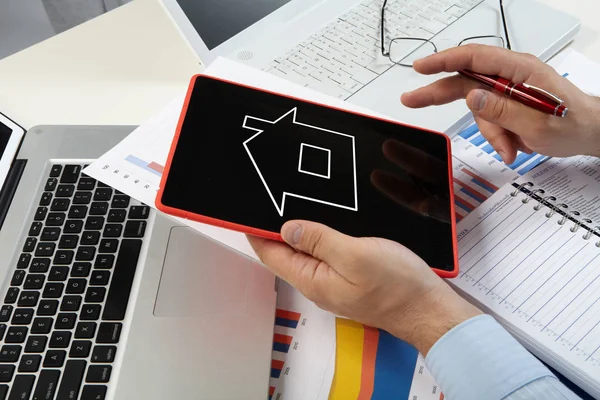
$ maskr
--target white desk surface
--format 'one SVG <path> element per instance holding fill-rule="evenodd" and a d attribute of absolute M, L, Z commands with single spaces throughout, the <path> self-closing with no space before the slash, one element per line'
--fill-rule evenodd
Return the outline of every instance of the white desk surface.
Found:
<path fill-rule="evenodd" d="M 185 90 L 190 77 L 203 69 L 157 0 L 136 0 L 120 8 L 0 61 L 0 110 L 28 129 L 33 126 L 45 124 L 118 125 L 136 125 L 142 123 L 177 94 Z M 539 0 L 553 7 L 562 8 L 582 20 L 581 32 L 569 46 L 600 64 L 600 29 L 597 22 L 600 15 L 600 3 L 595 0 Z"/>

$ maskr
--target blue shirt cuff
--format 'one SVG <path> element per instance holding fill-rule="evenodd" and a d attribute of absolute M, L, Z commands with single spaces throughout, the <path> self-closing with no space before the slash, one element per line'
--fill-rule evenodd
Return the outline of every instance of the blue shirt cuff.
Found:
<path fill-rule="evenodd" d="M 463 400 L 502 399 L 535 380 L 554 375 L 546 367 L 523 347 L 490 315 L 479 315 L 460 324 L 444 335 L 432 348 L 426 358 L 426 364 L 442 390 L 446 398 Z"/>

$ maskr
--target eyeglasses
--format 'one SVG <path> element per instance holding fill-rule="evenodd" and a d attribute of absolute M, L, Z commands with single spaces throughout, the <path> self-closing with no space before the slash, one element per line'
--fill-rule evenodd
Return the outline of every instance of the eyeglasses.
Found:
<path fill-rule="evenodd" d="M 411 37 L 396 37 L 391 40 L 389 46 L 386 51 L 386 16 L 385 16 L 388 0 L 384 0 L 381 11 L 381 49 L 382 55 L 388 58 L 395 64 L 402 66 L 412 67 L 414 61 L 427 56 L 438 52 L 436 45 L 430 40 L 425 38 Z M 457 44 L 459 46 L 471 43 L 476 43 L 508 48 L 510 51 L 511 47 L 506 21 L 503 0 L 499 0 L 500 9 L 505 39 L 500 36 L 494 35 L 474 36 L 463 39 Z"/>

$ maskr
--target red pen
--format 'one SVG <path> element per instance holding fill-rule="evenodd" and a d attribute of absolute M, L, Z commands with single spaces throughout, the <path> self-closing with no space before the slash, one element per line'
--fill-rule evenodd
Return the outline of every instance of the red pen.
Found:
<path fill-rule="evenodd" d="M 568 109 L 560 98 L 544 90 L 525 83 L 521 84 L 516 84 L 504 78 L 493 75 L 485 75 L 468 70 L 458 71 L 463 76 L 473 79 L 485 85 L 503 93 L 515 100 L 527 106 L 547 114 L 563 117 L 567 115 Z"/>

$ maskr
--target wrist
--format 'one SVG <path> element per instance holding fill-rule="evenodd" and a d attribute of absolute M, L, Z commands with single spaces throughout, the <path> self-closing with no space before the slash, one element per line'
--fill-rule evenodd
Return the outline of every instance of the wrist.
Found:
<path fill-rule="evenodd" d="M 591 117 L 588 122 L 589 126 L 585 129 L 587 132 L 586 138 L 584 138 L 583 143 L 585 150 L 582 154 L 600 157 L 600 97 L 590 96 L 589 97 L 590 100 L 588 108 L 588 113 Z"/>
<path fill-rule="evenodd" d="M 434 293 L 430 293 L 411 314 L 409 319 L 405 312 L 397 322 L 391 333 L 412 345 L 424 356 L 426 356 L 435 343 L 453 328 L 474 317 L 482 314 L 482 312 L 462 298 L 447 286 L 445 289 Z"/>

